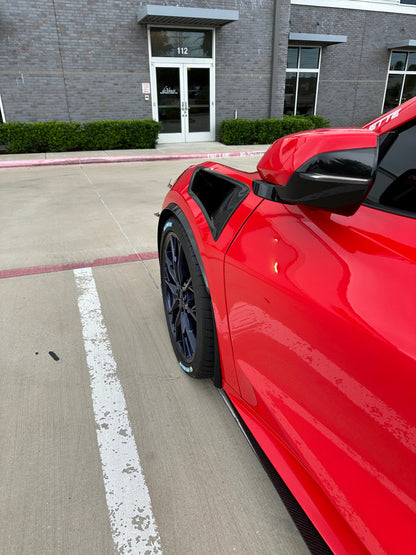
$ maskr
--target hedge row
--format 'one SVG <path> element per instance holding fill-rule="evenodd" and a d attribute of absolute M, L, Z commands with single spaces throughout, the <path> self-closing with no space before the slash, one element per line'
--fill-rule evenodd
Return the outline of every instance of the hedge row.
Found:
<path fill-rule="evenodd" d="M 131 120 L 129 121 L 96 121 L 84 123 L 72 122 L 73 123 L 55 121 L 35 123 L 26 123 L 16 122 L 0 124 L 0 147 L 3 152 L 12 153 L 47 152 L 56 152 L 88 150 L 127 149 L 155 148 L 161 124 L 152 120 Z"/>
<path fill-rule="evenodd" d="M 324 127 L 329 127 L 329 122 L 322 117 L 318 116 L 283 116 L 283 119 L 267 119 L 249 120 L 243 119 L 223 120 L 220 125 L 220 141 L 225 144 L 230 145 L 265 144 L 269 144 L 282 137 L 295 132 Z"/>

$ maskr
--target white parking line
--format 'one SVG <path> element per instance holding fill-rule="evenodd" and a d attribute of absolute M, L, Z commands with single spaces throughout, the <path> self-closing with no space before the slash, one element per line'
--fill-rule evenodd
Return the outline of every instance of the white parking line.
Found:
<path fill-rule="evenodd" d="M 93 406 L 107 503 L 116 553 L 127 554 L 162 554 L 160 539 L 152 510 L 150 497 L 141 466 L 134 437 L 130 426 L 124 394 L 117 373 L 117 367 L 102 314 L 100 302 L 91 268 L 74 269 L 75 280 L 79 294 L 78 303 L 81 320 L 86 357 L 90 376 Z"/>

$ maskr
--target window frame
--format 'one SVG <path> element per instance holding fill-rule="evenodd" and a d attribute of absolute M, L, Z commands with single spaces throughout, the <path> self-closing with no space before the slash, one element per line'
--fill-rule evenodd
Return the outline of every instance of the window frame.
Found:
<path fill-rule="evenodd" d="M 0 95 L 0 124 L 2 123 L 6 123 L 6 121 L 3 104 L 1 94 Z"/>
<path fill-rule="evenodd" d="M 296 88 L 295 92 L 294 113 L 293 115 L 303 115 L 297 113 L 298 107 L 299 78 L 302 73 L 317 73 L 316 89 L 313 110 L 313 114 L 311 115 L 316 115 L 317 103 L 319 87 L 320 75 L 321 62 L 322 56 L 322 46 L 315 45 L 311 46 L 303 44 L 289 44 L 287 48 L 298 48 L 299 50 L 298 55 L 297 68 L 290 68 L 286 66 L 285 93 L 286 91 L 287 73 L 296 73 Z M 302 49 L 317 49 L 319 50 L 318 67 L 313 69 L 304 68 L 300 68 L 301 52 Z M 285 101 L 284 103 L 283 112 L 286 116 L 285 109 Z"/>
<path fill-rule="evenodd" d="M 399 102 L 398 106 L 402 104 L 403 92 L 407 75 L 416 75 L 416 70 L 412 71 L 408 71 L 407 69 L 401 70 L 391 70 L 390 67 L 393 54 L 397 54 L 398 53 L 402 54 L 406 54 L 406 68 L 408 61 L 408 56 L 410 53 L 414 53 L 414 51 L 404 50 L 391 50 L 389 58 L 387 74 L 385 83 L 385 87 L 382 106 L 381 109 L 382 114 L 394 108 L 389 108 L 389 110 L 385 110 L 385 105 L 388 85 L 390 76 L 393 75 L 398 75 L 403 76 L 400 93 Z"/>

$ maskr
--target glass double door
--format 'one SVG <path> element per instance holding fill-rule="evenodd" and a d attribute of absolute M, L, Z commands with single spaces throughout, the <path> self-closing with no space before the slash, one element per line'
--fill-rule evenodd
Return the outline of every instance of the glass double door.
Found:
<path fill-rule="evenodd" d="M 213 68 L 211 64 L 168 63 L 160 64 L 154 63 L 152 69 L 153 84 L 152 82 L 153 96 L 152 100 L 153 118 L 162 123 L 162 127 L 159 137 L 159 143 L 201 141 L 215 140 L 214 123 L 214 103 Z"/>

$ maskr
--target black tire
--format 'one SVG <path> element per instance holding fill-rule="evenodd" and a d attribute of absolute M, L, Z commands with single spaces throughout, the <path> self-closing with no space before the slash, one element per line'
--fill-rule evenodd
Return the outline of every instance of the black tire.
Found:
<path fill-rule="evenodd" d="M 177 218 L 171 216 L 165 224 L 162 233 L 160 249 L 160 266 L 162 295 L 166 319 L 172 345 L 181 368 L 189 375 L 195 378 L 204 378 L 213 377 L 217 358 L 215 328 L 210 297 L 207 291 L 201 271 L 193 249 L 183 227 Z"/>

